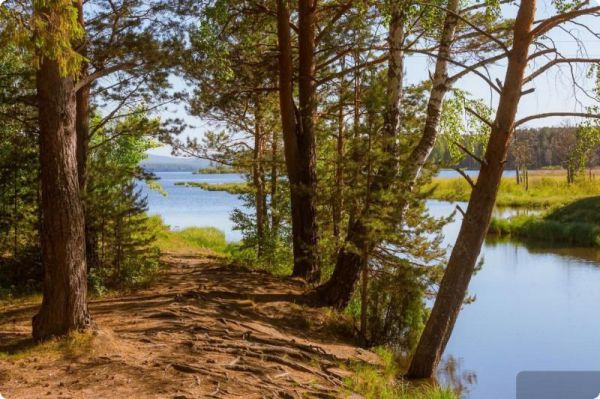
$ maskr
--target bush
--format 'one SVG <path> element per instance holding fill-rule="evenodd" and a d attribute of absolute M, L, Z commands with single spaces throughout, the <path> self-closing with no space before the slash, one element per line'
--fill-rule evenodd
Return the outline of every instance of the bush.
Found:
<path fill-rule="evenodd" d="M 43 281 L 44 274 L 40 251 L 38 247 L 31 247 L 33 248 L 23 249 L 15 259 L 14 257 L 4 258 L 0 257 L 0 298 L 29 294 L 41 290 Z"/>

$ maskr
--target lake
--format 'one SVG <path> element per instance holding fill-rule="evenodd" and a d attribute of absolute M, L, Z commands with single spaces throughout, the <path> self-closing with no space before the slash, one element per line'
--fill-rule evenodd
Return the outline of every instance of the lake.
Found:
<path fill-rule="evenodd" d="M 452 373 L 441 372 L 441 380 L 460 379 L 467 385 L 465 398 L 480 399 L 506 399 L 515 397 L 515 382 L 518 372 L 528 370 L 600 370 L 600 317 L 600 250 L 534 246 L 509 241 L 487 240 L 482 251 L 484 262 L 483 269 L 472 279 L 469 293 L 476 296 L 476 302 L 464 306 L 446 350 L 445 363 Z M 214 226 L 224 231 L 228 240 L 240 240 L 239 232 L 234 230 L 228 214 L 236 207 L 243 207 L 243 203 L 235 196 L 222 192 L 210 192 L 192 187 L 174 186 L 176 181 L 226 182 L 241 181 L 240 175 L 193 175 L 188 172 L 157 173 L 161 183 L 169 195 L 164 197 L 154 191 L 148 194 L 150 213 L 161 214 L 165 222 L 175 228 L 191 226 Z M 429 212 L 436 216 L 446 216 L 455 209 L 455 204 L 439 201 L 428 201 Z M 444 228 L 445 244 L 452 245 L 460 227 L 460 213 L 455 221 Z M 502 215 L 511 214 L 506 209 Z"/>
<path fill-rule="evenodd" d="M 215 183 L 238 182 L 244 180 L 240 174 L 200 174 L 196 175 L 189 172 L 157 172 L 158 181 L 167 193 L 167 197 L 155 191 L 144 188 L 144 192 L 148 195 L 149 213 L 160 215 L 165 223 L 175 230 L 193 226 L 206 227 L 216 227 L 224 232 L 228 241 L 241 241 L 241 232 L 233 230 L 233 224 L 229 217 L 232 210 L 236 208 L 244 209 L 243 203 L 237 196 L 218 191 L 206 191 L 196 187 L 178 186 L 174 183 L 189 181 Z"/>

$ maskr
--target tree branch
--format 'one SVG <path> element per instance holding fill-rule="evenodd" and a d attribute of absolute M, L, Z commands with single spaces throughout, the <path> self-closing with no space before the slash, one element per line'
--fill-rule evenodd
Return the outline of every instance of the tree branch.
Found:
<path fill-rule="evenodd" d="M 457 167 L 452 169 L 454 170 L 462 176 L 468 183 L 473 189 L 475 186 L 475 184 L 471 178 L 465 171 L 460 168 Z"/>
<path fill-rule="evenodd" d="M 82 88 L 91 84 L 96 80 L 109 75 L 115 72 L 130 69 L 138 65 L 133 62 L 127 62 L 125 63 L 118 64 L 102 69 L 98 70 L 82 79 L 77 82 L 75 86 L 75 91 L 78 91 Z"/>
<path fill-rule="evenodd" d="M 453 141 L 454 144 L 465 153 L 469 156 L 473 158 L 475 160 L 481 165 L 486 165 L 487 163 L 485 160 L 480 158 L 474 154 L 461 144 L 455 141 Z"/>
<path fill-rule="evenodd" d="M 552 117 L 577 117 L 595 119 L 600 119 L 600 114 L 585 113 L 573 112 L 548 112 L 550 113 L 545 113 L 533 115 L 523 118 L 515 122 L 514 127 L 515 128 L 523 124 L 533 120 Z"/>
<path fill-rule="evenodd" d="M 532 37 L 538 37 L 546 33 L 558 25 L 562 23 L 566 22 L 584 15 L 594 14 L 600 12 L 600 6 L 596 6 L 598 7 L 594 7 L 583 9 L 576 9 L 569 12 L 564 13 L 556 15 L 547 19 L 538 22 L 540 23 L 531 31 Z M 588 0 L 581 5 L 589 4 Z"/>
<path fill-rule="evenodd" d="M 336 23 L 353 5 L 353 1 L 349 1 L 341 6 L 340 10 L 334 15 L 328 23 L 317 35 L 315 39 L 316 44 L 320 43 L 324 37 L 333 27 Z"/>
<path fill-rule="evenodd" d="M 491 128 L 492 126 L 492 122 L 491 122 L 486 118 L 481 115 L 477 112 L 469 107 L 466 107 L 465 105 L 465 110 L 473 115 L 482 122 L 484 123 Z"/>
<path fill-rule="evenodd" d="M 566 63 L 600 63 L 600 58 L 559 58 L 551 61 L 546 64 L 535 71 L 524 79 L 523 84 L 525 84 L 533 80 L 539 76 L 552 67 L 559 64 Z"/>

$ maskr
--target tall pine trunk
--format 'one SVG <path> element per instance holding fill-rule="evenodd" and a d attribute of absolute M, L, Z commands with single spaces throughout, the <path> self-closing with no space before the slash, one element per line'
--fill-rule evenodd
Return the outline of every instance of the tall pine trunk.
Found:
<path fill-rule="evenodd" d="M 263 253 L 265 238 L 266 218 L 267 218 L 265 185 L 263 160 L 264 154 L 264 140 L 262 128 L 262 119 L 260 97 L 257 93 L 255 103 L 255 113 L 254 120 L 255 124 L 254 139 L 253 166 L 252 174 L 255 192 L 255 196 L 257 235 L 257 253 L 260 258 Z"/>
<path fill-rule="evenodd" d="M 83 206 L 80 196 L 76 148 L 76 98 L 73 79 L 69 77 L 62 77 L 56 61 L 44 58 L 37 73 L 37 91 L 39 112 L 41 185 L 42 196 L 41 205 L 42 220 L 40 233 L 45 274 L 42 306 L 33 319 L 33 337 L 37 340 L 63 335 L 70 331 L 85 329 L 91 324 L 86 302 L 87 286 L 84 222 Z"/>
<path fill-rule="evenodd" d="M 87 210 L 86 201 L 86 197 L 88 186 L 88 180 L 87 163 L 89 155 L 90 127 L 89 123 L 90 119 L 90 94 L 91 90 L 90 85 L 85 85 L 78 90 L 76 94 L 76 116 L 77 156 L 78 178 L 82 198 L 83 198 L 85 226 L 86 246 L 86 258 L 88 270 L 97 266 L 99 262 L 98 248 L 98 235 L 93 226 L 91 218 Z M 85 24 L 83 10 L 83 0 L 78 0 L 77 4 L 78 14 L 78 21 L 81 27 L 85 30 Z M 87 62 L 82 62 L 79 79 L 85 79 L 88 75 L 88 66 Z M 78 50 L 81 55 L 87 57 L 87 47 L 85 37 Z"/>
<path fill-rule="evenodd" d="M 508 65 L 496 115 L 487 147 L 485 157 L 456 241 L 451 255 L 432 311 L 414 355 L 408 373 L 409 378 L 427 378 L 432 376 L 441 358 L 454 326 L 462 305 L 487 231 L 494 206 L 514 126 L 515 118 L 522 91 L 523 79 L 527 63 L 529 48 L 533 38 L 531 32 L 536 6 L 535 0 L 523 0 L 520 4 L 519 9 L 514 25 L 514 38 L 513 47 L 508 57 Z"/>
<path fill-rule="evenodd" d="M 315 192 L 316 188 L 316 147 L 314 131 L 315 90 L 314 83 L 314 19 L 315 15 L 314 4 L 308 0 L 300 0 L 299 5 L 299 89 L 300 109 L 296 112 L 293 94 L 293 62 L 289 20 L 289 11 L 285 0 L 277 0 L 279 57 L 279 92 L 286 165 L 290 186 L 294 261 L 293 276 L 304 278 L 311 283 L 320 279 L 320 270 L 317 252 L 317 233 Z"/>
<path fill-rule="evenodd" d="M 271 219 L 271 236 L 276 237 L 278 236 L 280 221 L 278 206 L 278 167 L 277 163 L 278 161 L 278 138 L 276 129 L 273 129 L 271 147 L 271 161 L 270 182 L 271 180 L 270 189 L 270 197 Z"/>
<path fill-rule="evenodd" d="M 340 242 L 343 203 L 344 187 L 344 157 L 345 131 L 344 112 L 345 88 L 344 81 L 341 81 L 338 102 L 338 114 L 337 121 L 338 125 L 336 143 L 335 185 L 332 197 L 332 214 L 333 234 L 336 241 L 336 248 Z M 342 60 L 340 68 L 345 69 L 345 62 Z"/>

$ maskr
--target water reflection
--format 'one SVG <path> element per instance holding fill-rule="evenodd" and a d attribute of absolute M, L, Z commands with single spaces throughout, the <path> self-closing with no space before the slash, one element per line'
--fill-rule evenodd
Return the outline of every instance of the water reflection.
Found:
<path fill-rule="evenodd" d="M 493 247 L 497 245 L 511 245 L 515 247 L 525 247 L 530 254 L 553 254 L 570 260 L 588 262 L 592 265 L 600 267 L 600 252 L 597 248 L 583 247 L 565 247 L 552 242 L 544 242 L 533 240 L 528 240 L 524 241 L 514 239 L 510 237 L 490 236 L 486 238 L 486 246 Z"/>
<path fill-rule="evenodd" d="M 443 360 L 439 366 L 437 377 L 437 383 L 441 385 L 450 387 L 459 394 L 464 397 L 468 397 L 470 388 L 477 383 L 477 376 L 475 371 L 469 370 L 463 370 L 463 360 L 450 355 Z"/>

